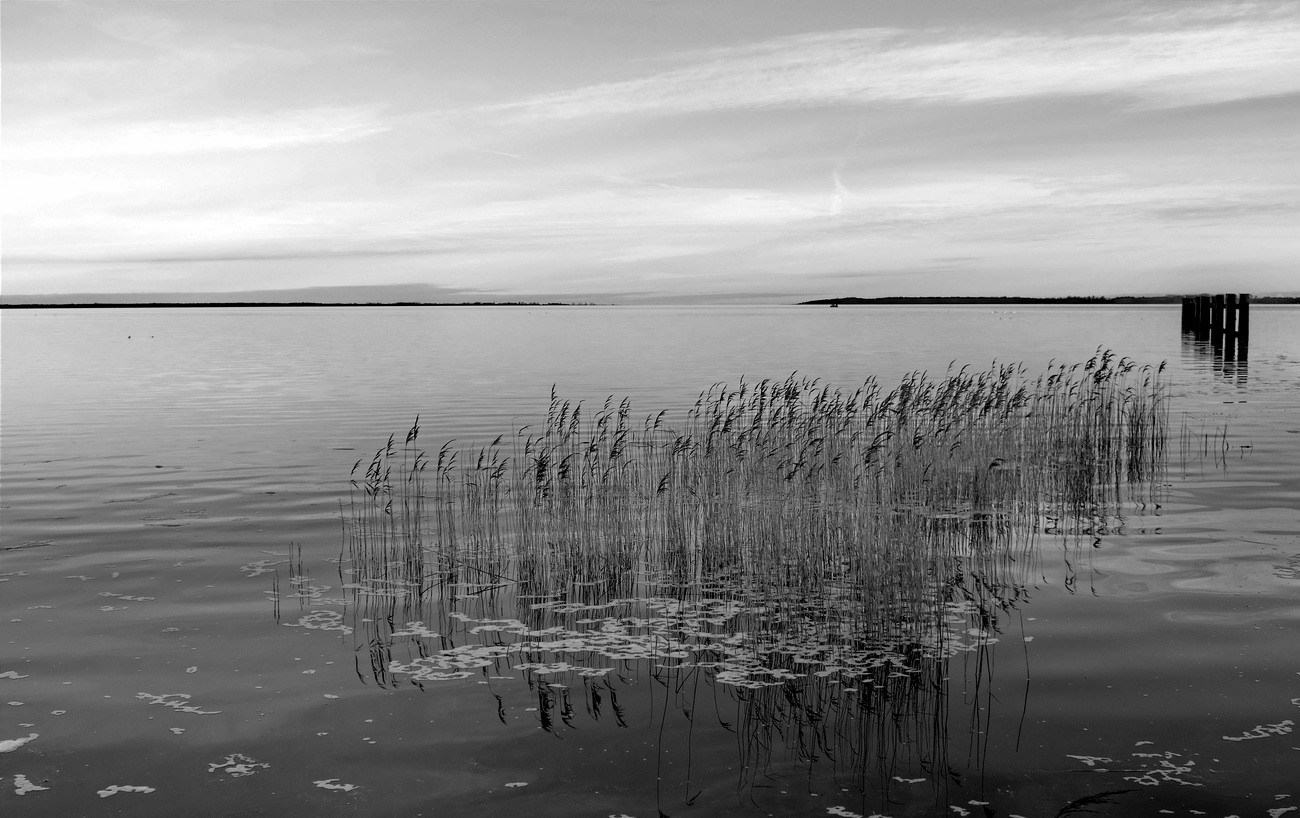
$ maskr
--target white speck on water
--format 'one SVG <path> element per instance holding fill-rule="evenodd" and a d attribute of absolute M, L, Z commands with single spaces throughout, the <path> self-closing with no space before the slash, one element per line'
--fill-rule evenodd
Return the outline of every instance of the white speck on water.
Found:
<path fill-rule="evenodd" d="M 174 727 L 169 728 L 171 732 L 177 735 L 183 734 L 186 728 Z"/>
<path fill-rule="evenodd" d="M 338 699 L 339 697 L 338 695 L 325 693 L 327 694 L 323 694 L 324 698 L 331 699 Z"/>
<path fill-rule="evenodd" d="M 324 789 L 340 791 L 350 791 L 357 788 L 357 785 L 338 783 L 339 779 L 331 778 L 332 779 L 317 780 L 313 782 L 317 787 Z"/>
<path fill-rule="evenodd" d="M 10 701 L 6 703 L 11 706 L 23 706 L 25 702 L 17 701 Z"/>
<path fill-rule="evenodd" d="M 911 784 L 918 783 L 922 783 L 927 780 L 924 778 L 905 778 L 898 776 L 894 776 L 893 779 L 901 783 Z"/>
<path fill-rule="evenodd" d="M 529 782 L 511 782 L 503 785 L 510 788 L 518 788 L 527 786 Z"/>
<path fill-rule="evenodd" d="M 186 673 L 192 674 L 198 671 L 198 666 L 191 666 L 186 669 Z"/>
<path fill-rule="evenodd" d="M 21 675 L 14 671 L 7 671 L 5 672 L 0 672 L 0 679 L 6 678 L 15 680 L 28 677 L 28 674 Z"/>
<path fill-rule="evenodd" d="M 51 715 L 59 716 L 63 715 L 68 711 L 64 710 L 55 710 L 51 711 Z"/>

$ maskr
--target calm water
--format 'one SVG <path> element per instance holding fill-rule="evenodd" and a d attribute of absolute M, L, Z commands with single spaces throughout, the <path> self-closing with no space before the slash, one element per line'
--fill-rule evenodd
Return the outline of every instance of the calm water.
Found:
<path fill-rule="evenodd" d="M 1225 363 L 1179 338 L 1177 308 L 405 308 L 4 311 L 0 433 L 0 814 L 154 814 L 627 815 L 1051 815 L 1077 801 L 1107 815 L 1280 815 L 1300 802 L 1300 738 L 1291 731 L 1300 714 L 1300 310 L 1254 307 L 1250 365 Z M 951 659 L 944 696 L 901 713 L 863 747 L 841 731 L 834 742 L 772 702 L 757 711 L 730 687 L 632 662 L 603 691 L 604 711 L 505 666 L 462 681 L 376 686 L 361 633 L 299 626 L 314 612 L 338 612 L 339 507 L 352 465 L 421 415 L 422 440 L 486 441 L 544 416 L 552 385 L 566 399 L 631 396 L 636 416 L 689 406 L 709 384 L 804 374 L 852 389 L 870 375 L 889 385 L 910 370 L 1019 361 L 1035 372 L 1052 360 L 1084 361 L 1098 346 L 1171 369 L 1172 425 L 1201 441 L 1227 427 L 1211 455 L 1183 458 L 1175 441 L 1164 507 L 1130 510 L 1123 527 L 1081 550 L 1048 539 L 1014 616 L 1015 630 L 979 656 Z M 289 597 L 300 545 L 302 566 L 322 595 L 315 600 Z"/>

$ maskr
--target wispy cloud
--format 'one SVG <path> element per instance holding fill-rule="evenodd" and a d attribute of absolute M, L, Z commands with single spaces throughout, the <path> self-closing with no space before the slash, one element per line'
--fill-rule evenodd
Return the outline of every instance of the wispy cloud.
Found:
<path fill-rule="evenodd" d="M 12 160 L 54 160 L 120 156 L 150 156 L 275 149 L 313 144 L 349 142 L 389 130 L 372 107 L 345 106 L 312 108 L 259 115 L 224 116 L 188 121 L 165 120 L 89 126 L 72 133 L 28 130 L 5 144 L 6 157 Z"/>
<path fill-rule="evenodd" d="M 593 85 L 481 109 L 527 120 L 566 120 L 634 114 L 675 114 L 724 110 L 842 105 L 887 101 L 932 103 L 977 102 L 1046 96 L 1116 94 L 1154 106 L 1215 102 L 1300 91 L 1300 15 L 1294 5 L 1282 13 L 1244 18 L 1227 15 L 1189 15 L 1186 19 L 1137 20 L 1105 33 L 908 31 L 874 28 L 787 36 L 749 45 L 683 55 L 684 66 L 637 79 Z"/>

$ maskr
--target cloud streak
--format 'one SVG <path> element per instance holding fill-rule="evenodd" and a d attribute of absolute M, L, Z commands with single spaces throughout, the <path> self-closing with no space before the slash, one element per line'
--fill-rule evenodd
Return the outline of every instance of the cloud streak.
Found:
<path fill-rule="evenodd" d="M 6 157 L 15 160 L 54 160 L 105 157 L 156 156 L 204 153 L 256 151 L 297 147 L 306 145 L 350 142 L 387 131 L 387 127 L 369 105 L 313 108 L 260 115 L 226 116 L 189 121 L 162 120 L 115 125 L 86 126 L 71 134 L 61 128 L 52 132 L 28 130 L 20 139 L 5 142 Z"/>
<path fill-rule="evenodd" d="M 1293 14 L 1254 19 L 1191 16 L 1191 24 L 1175 31 L 1166 28 L 1083 34 L 1037 33 L 953 34 L 949 32 L 871 28 L 787 36 L 750 45 L 686 54 L 687 65 L 638 79 L 598 84 L 481 109 L 526 121 L 556 121 L 636 115 L 666 115 L 728 110 L 854 105 L 882 102 L 937 103 L 973 103 L 1063 95 L 1120 95 L 1153 107 L 1216 102 L 1300 92 L 1300 16 Z"/>

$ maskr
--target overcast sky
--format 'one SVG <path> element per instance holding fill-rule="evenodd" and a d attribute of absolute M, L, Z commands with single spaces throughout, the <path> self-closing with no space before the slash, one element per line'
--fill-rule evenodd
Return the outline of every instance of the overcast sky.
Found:
<path fill-rule="evenodd" d="M 1300 3 L 570 2 L 289 2 L 45 3 L 5 0 L 0 6 L 3 43 L 3 294 L 209 291 L 420 283 L 474 294 L 787 300 L 842 295 L 1010 294 L 1041 295 L 1300 290 Z"/>

